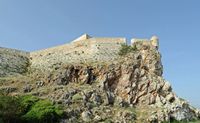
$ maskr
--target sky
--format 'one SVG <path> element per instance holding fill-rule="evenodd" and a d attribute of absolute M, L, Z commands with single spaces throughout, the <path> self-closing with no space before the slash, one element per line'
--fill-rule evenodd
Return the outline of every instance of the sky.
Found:
<path fill-rule="evenodd" d="M 86 33 L 94 37 L 126 37 L 129 42 L 131 38 L 149 38 L 154 35 L 158 36 L 160 40 L 160 51 L 162 55 L 162 61 L 164 68 L 164 76 L 172 85 L 173 89 L 179 97 L 183 98 L 190 102 L 192 105 L 200 108 L 200 29 L 200 0 L 119 0 L 0 0 L 0 47 L 5 47 L 19 49 L 27 51 L 33 51 L 67 43 L 78 37 L 84 33 Z"/>

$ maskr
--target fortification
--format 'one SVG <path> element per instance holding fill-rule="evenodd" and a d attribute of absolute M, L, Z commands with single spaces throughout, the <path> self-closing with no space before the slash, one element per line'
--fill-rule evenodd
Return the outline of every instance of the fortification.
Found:
<path fill-rule="evenodd" d="M 19 74 L 23 73 L 27 71 L 27 68 L 29 64 L 29 59 L 30 53 L 23 51 L 12 49 L 0 47 L 0 77 L 2 76 L 11 75 L 19 73 Z"/>
<path fill-rule="evenodd" d="M 26 71 L 29 64 L 32 69 L 49 70 L 53 68 L 59 67 L 60 65 L 65 64 L 87 63 L 87 64 L 95 62 L 95 63 L 104 62 L 110 62 L 115 60 L 119 57 L 118 52 L 121 46 L 121 44 L 125 44 L 127 43 L 125 38 L 100 38 L 92 37 L 86 34 L 84 34 L 70 43 L 46 49 L 33 52 L 27 52 L 11 49 L 4 48 L 0 48 L 0 76 L 6 75 L 6 73 L 11 73 L 9 74 L 18 73 L 22 73 Z M 132 39 L 131 42 L 132 45 L 137 44 L 138 46 L 141 45 L 145 45 L 153 47 L 158 48 L 159 44 L 159 39 L 155 36 L 153 36 L 150 40 L 146 39 Z"/>
<path fill-rule="evenodd" d="M 133 45 L 139 43 L 143 45 L 151 46 L 156 48 L 157 50 L 159 47 L 159 40 L 157 36 L 152 36 L 150 40 L 148 39 L 131 39 L 131 45 Z"/>
<path fill-rule="evenodd" d="M 121 45 L 121 44 L 125 43 L 126 45 L 126 39 L 124 38 L 94 38 L 86 34 L 85 34 L 80 37 L 76 39 L 69 44 L 67 44 L 51 48 L 45 49 L 40 51 L 32 52 L 30 53 L 32 66 L 34 68 L 52 68 L 52 66 L 55 66 L 68 63 L 68 64 L 81 63 L 102 62 L 109 62 L 107 61 L 113 60 L 117 58 L 118 51 Z"/>

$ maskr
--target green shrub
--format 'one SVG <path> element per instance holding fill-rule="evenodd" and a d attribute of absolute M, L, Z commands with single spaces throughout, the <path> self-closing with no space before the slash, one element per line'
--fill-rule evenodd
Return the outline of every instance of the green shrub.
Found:
<path fill-rule="evenodd" d="M 63 112 L 59 107 L 55 106 L 50 102 L 47 100 L 41 100 L 37 102 L 36 101 L 35 105 L 33 105 L 31 109 L 22 117 L 25 121 L 32 122 L 55 122 L 62 116 Z"/>
<path fill-rule="evenodd" d="M 0 123 L 7 122 L 7 123 L 18 122 L 22 123 L 23 122 L 34 123 L 52 122 L 56 122 L 61 118 L 63 114 L 63 111 L 60 106 L 54 105 L 49 101 L 47 100 L 42 100 L 34 96 L 29 95 L 25 96 L 17 96 L 19 97 L 10 96 L 0 95 Z"/>
<path fill-rule="evenodd" d="M 78 93 L 76 94 L 72 97 L 72 101 L 74 101 L 74 102 L 82 100 L 82 95 Z"/>
<path fill-rule="evenodd" d="M 20 104 L 19 99 L 16 97 L 7 96 L 1 95 L 0 98 L 0 117 L 1 121 L 5 121 L 10 122 L 17 121 L 21 118 L 19 118 L 22 113 L 22 108 Z"/>
<path fill-rule="evenodd" d="M 30 110 L 31 106 L 33 106 L 38 100 L 39 102 L 39 98 L 36 97 L 31 95 L 24 95 L 26 96 L 21 96 L 19 97 L 20 101 L 21 107 L 23 107 L 23 111 L 26 112 L 28 112 Z"/>
<path fill-rule="evenodd" d="M 120 56 L 123 56 L 127 54 L 128 53 L 136 51 L 137 49 L 135 45 L 134 46 L 130 46 L 125 44 L 122 44 L 120 49 L 118 53 Z"/>

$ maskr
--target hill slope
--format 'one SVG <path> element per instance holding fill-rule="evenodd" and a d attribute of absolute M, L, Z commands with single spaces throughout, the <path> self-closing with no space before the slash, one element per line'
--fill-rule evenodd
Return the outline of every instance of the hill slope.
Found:
<path fill-rule="evenodd" d="M 102 62 L 67 64 L 59 64 L 59 66 L 51 66 L 51 72 L 46 72 L 39 69 L 35 69 L 29 68 L 26 73 L 10 76 L 5 76 L 0 78 L 0 90 L 4 93 L 14 96 L 19 95 L 25 95 L 30 94 L 38 97 L 42 99 L 50 99 L 54 104 L 58 104 L 64 106 L 65 116 L 60 121 L 61 123 L 76 122 L 133 122 L 144 123 L 149 122 L 154 123 L 168 121 L 183 121 L 198 120 L 200 117 L 200 111 L 190 105 L 185 100 L 178 97 L 172 90 L 171 84 L 162 77 L 163 69 L 161 61 L 161 55 L 158 50 L 154 47 L 141 42 L 137 42 L 132 46 L 122 46 L 119 57 L 114 61 L 106 62 Z"/>

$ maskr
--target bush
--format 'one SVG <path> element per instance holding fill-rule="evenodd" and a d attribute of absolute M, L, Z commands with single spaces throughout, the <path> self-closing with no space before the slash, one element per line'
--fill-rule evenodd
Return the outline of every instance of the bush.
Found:
<path fill-rule="evenodd" d="M 1 121 L 0 119 L 1 122 L 4 121 L 8 122 L 19 121 L 20 117 L 20 116 L 22 113 L 22 108 L 20 104 L 19 99 L 16 97 L 7 96 L 1 95 L 0 98 L 0 117 Z"/>
<path fill-rule="evenodd" d="M 63 111 L 60 106 L 54 105 L 49 101 L 47 100 L 42 100 L 34 96 L 26 95 L 28 96 L 20 96 L 16 97 L 1 95 L 0 98 L 0 123 L 5 122 L 9 123 L 16 122 L 26 122 L 33 123 L 37 122 L 41 123 L 46 122 L 56 122 L 61 118 L 63 114 Z"/>
<path fill-rule="evenodd" d="M 55 122 L 62 116 L 63 112 L 58 106 L 54 106 L 52 103 L 47 100 L 41 100 L 37 102 L 36 101 L 35 105 L 33 105 L 31 109 L 22 117 L 25 121 L 32 122 Z"/>
<path fill-rule="evenodd" d="M 127 54 L 128 53 L 136 51 L 137 49 L 135 45 L 134 46 L 130 46 L 125 44 L 122 44 L 120 49 L 118 53 L 120 56 L 123 56 Z"/>
<path fill-rule="evenodd" d="M 23 96 L 19 97 L 20 101 L 19 99 L 21 106 L 22 108 L 23 106 L 23 112 L 27 112 L 31 109 L 31 105 L 32 107 L 38 100 L 39 102 L 39 98 L 38 98 L 34 96 L 28 95 Z"/>
<path fill-rule="evenodd" d="M 74 101 L 75 102 L 83 99 L 81 94 L 78 93 L 76 94 L 72 97 L 72 101 Z"/>

